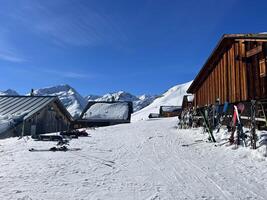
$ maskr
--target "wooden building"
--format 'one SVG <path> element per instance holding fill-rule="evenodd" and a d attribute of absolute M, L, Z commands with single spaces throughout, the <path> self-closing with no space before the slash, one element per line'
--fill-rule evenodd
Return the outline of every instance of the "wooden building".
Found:
<path fill-rule="evenodd" d="M 72 119 L 72 117 L 58 98 L 54 96 L 0 96 L 0 114 L 1 118 L 8 122 L 8 126 L 5 131 L 0 133 L 0 138 L 12 137 L 13 136 L 30 135 L 34 136 L 41 134 L 61 131 L 69 129 Z"/>
<path fill-rule="evenodd" d="M 253 99 L 258 100 L 262 100 L 267 99 L 267 75 L 266 68 L 267 46 L 267 34 L 225 34 L 221 39 L 192 83 L 187 92 L 195 95 L 194 106 L 202 107 L 210 104 L 214 104 L 218 98 L 222 105 L 225 102 L 233 103 L 249 101 Z"/>
<path fill-rule="evenodd" d="M 181 106 L 160 106 L 159 112 L 159 116 L 162 117 L 172 117 L 179 116 L 182 112 L 182 110 Z"/>
<path fill-rule="evenodd" d="M 72 127 L 76 129 L 76 128 L 93 127 L 106 126 L 124 123 L 130 123 L 131 119 L 131 115 L 133 112 L 133 106 L 132 102 L 124 101 L 114 101 L 110 102 L 106 101 L 89 101 L 87 105 L 81 114 L 81 115 L 78 119 L 74 121 Z"/>

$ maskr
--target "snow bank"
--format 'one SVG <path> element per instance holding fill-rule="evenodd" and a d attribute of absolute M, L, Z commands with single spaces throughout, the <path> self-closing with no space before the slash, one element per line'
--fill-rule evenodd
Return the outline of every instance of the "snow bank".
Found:
<path fill-rule="evenodd" d="M 122 102 L 118 103 L 96 103 L 91 106 L 84 115 L 83 119 L 98 120 L 104 120 L 102 119 L 109 120 L 127 120 L 129 115 L 129 110 L 128 103 Z"/>
<path fill-rule="evenodd" d="M 137 121 L 147 119 L 150 113 L 159 113 L 159 110 L 160 106 L 182 106 L 183 96 L 187 94 L 187 92 L 186 92 L 190 85 L 191 85 L 192 81 L 190 81 L 190 82 L 178 85 L 175 86 L 170 89 L 160 97 L 156 99 L 148 106 L 137 112 L 133 113 L 132 117 L 132 121 Z"/>

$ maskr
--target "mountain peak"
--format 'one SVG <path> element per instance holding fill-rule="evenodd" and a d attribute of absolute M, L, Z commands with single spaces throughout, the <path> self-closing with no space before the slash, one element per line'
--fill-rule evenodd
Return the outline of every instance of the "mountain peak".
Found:
<path fill-rule="evenodd" d="M 82 111 L 85 107 L 87 103 L 86 101 L 74 88 L 67 84 L 63 84 L 59 85 L 48 87 L 43 88 L 35 90 L 34 91 L 34 95 L 43 96 L 49 95 L 50 96 L 58 96 L 61 101 L 63 104 L 71 114 L 74 117 L 78 117 Z"/>
<path fill-rule="evenodd" d="M 6 95 L 10 96 L 14 95 L 15 96 L 19 95 L 16 91 L 11 89 L 7 89 L 6 91 L 0 91 L 0 94 L 1 96 Z"/>

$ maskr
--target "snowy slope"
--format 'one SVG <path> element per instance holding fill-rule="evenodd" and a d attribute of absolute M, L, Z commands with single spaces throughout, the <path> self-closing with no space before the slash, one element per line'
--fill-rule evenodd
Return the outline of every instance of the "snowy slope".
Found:
<path fill-rule="evenodd" d="M 40 96 L 47 95 L 58 96 L 61 101 L 73 117 L 78 117 L 86 105 L 87 102 L 86 101 L 75 89 L 70 86 L 66 84 L 65 85 L 61 85 L 50 87 L 34 90 L 34 95 L 42 95 Z"/>
<path fill-rule="evenodd" d="M 176 118 L 141 121 L 134 123 L 101 128 L 94 130 L 88 130 L 92 137 L 75 139 L 70 142 L 70 147 L 82 149 L 78 151 L 58 152 L 28 152 L 29 148 L 47 149 L 56 144 L 51 142 L 37 142 L 32 140 L 12 138 L 1 140 L 0 151 L 1 160 L 0 165 L 0 199 L 12 199 L 35 200 L 39 199 L 54 200 L 68 199 L 135 200 L 181 200 L 185 199 L 192 200 L 266 200 L 267 177 L 266 158 L 261 155 L 259 151 L 241 147 L 235 151 L 226 146 L 216 147 L 212 143 L 202 142 L 207 138 L 207 134 L 202 134 L 202 129 L 195 129 L 179 130 L 173 127 L 178 123 Z M 201 141 L 194 144 L 195 140 Z"/>
<path fill-rule="evenodd" d="M 0 96 L 9 95 L 10 96 L 15 95 L 13 96 L 19 95 L 15 90 L 9 89 L 5 91 L 0 91 Z"/>
<path fill-rule="evenodd" d="M 132 121 L 136 121 L 140 120 L 147 119 L 149 114 L 152 113 L 159 113 L 159 110 L 160 106 L 181 106 L 182 104 L 183 96 L 188 93 L 185 93 L 191 84 L 192 82 L 191 80 L 190 82 L 178 85 L 175 86 L 171 88 L 165 93 L 160 97 L 154 100 L 150 105 L 135 113 L 133 113 L 132 117 Z"/>

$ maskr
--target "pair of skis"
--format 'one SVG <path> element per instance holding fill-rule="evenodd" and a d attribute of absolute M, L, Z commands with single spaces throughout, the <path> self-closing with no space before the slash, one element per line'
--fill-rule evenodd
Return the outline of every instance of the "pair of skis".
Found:
<path fill-rule="evenodd" d="M 253 100 L 251 102 L 251 136 L 250 134 L 251 145 L 252 149 L 256 149 L 257 148 L 256 145 L 257 140 L 256 129 L 256 102 L 257 101 Z"/>
<path fill-rule="evenodd" d="M 238 105 L 234 105 L 233 116 L 232 120 L 231 135 L 229 139 L 230 144 L 233 144 L 240 145 L 241 140 L 243 144 L 243 146 L 247 146 L 246 141 L 247 136 L 246 135 L 243 130 L 243 125 L 242 125 L 240 116 L 243 112 L 245 107 L 244 104 L 240 103 Z M 236 132 L 236 136 L 235 134 Z"/>
<path fill-rule="evenodd" d="M 208 132 L 209 136 L 208 140 L 209 139 L 212 142 L 216 142 L 215 138 L 213 134 L 213 129 L 209 121 L 209 115 L 208 108 L 203 111 L 201 110 L 200 112 L 203 118 L 204 122 L 204 127 L 207 132 Z"/>

